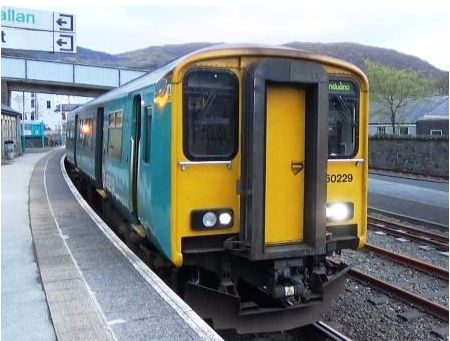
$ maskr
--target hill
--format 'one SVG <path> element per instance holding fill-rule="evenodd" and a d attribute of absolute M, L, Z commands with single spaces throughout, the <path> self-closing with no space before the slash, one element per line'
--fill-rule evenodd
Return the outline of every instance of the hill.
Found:
<path fill-rule="evenodd" d="M 199 43 L 177 44 L 170 45 L 154 46 L 119 54 L 111 54 L 78 47 L 76 54 L 59 54 L 43 52 L 2 49 L 2 56 L 15 56 L 34 59 L 77 63 L 86 64 L 131 68 L 151 71 L 195 50 L 213 45 L 213 43 L 201 42 Z M 390 49 L 376 47 L 353 43 L 322 43 L 300 42 L 291 42 L 283 45 L 326 55 L 345 60 L 356 65 L 364 70 L 364 60 L 368 58 L 379 63 L 398 68 L 410 68 L 437 79 L 448 77 L 448 72 L 439 69 L 427 62 L 417 57 L 409 55 Z"/>

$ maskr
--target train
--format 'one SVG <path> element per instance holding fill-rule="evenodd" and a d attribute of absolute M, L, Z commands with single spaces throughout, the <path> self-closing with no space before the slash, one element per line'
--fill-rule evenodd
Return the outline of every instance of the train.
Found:
<path fill-rule="evenodd" d="M 121 231 L 149 244 L 154 267 L 169 270 L 174 287 L 190 306 L 219 330 L 232 329 L 240 333 L 251 333 L 293 329 L 316 321 L 343 289 L 348 265 L 331 263 L 328 257 L 345 249 L 362 248 L 367 240 L 368 133 L 368 79 L 358 67 L 337 59 L 287 47 L 241 44 L 222 44 L 195 51 L 113 90 L 70 112 L 67 119 L 66 164 L 79 175 L 98 199 L 110 203 L 123 222 Z"/>

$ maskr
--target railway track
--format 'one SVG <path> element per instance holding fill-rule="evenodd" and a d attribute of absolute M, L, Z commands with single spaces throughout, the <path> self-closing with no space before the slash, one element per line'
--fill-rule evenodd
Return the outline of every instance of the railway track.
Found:
<path fill-rule="evenodd" d="M 348 275 L 355 279 L 357 281 L 383 292 L 388 295 L 392 295 L 404 302 L 417 307 L 444 321 L 449 321 L 449 308 L 406 290 L 383 280 L 377 278 L 355 269 L 349 269 Z M 331 262 L 338 264 L 338 261 L 330 259 Z"/>
<path fill-rule="evenodd" d="M 449 280 L 449 270 L 426 262 L 394 252 L 369 243 L 367 243 L 364 249 L 372 252 L 380 256 L 387 258 L 392 261 L 406 266 L 417 270 L 437 278 L 444 280 L 448 282 Z"/>
<path fill-rule="evenodd" d="M 448 235 L 443 234 L 430 231 L 409 226 L 407 226 L 382 219 L 373 217 L 368 217 L 368 228 L 381 231 L 394 236 L 416 241 L 422 243 L 429 244 L 434 246 L 440 250 L 444 251 L 448 251 L 449 247 L 449 239 Z"/>
<path fill-rule="evenodd" d="M 383 216 L 392 218 L 396 219 L 400 221 L 408 222 L 418 226 L 424 226 L 445 232 L 449 231 L 449 226 L 438 223 L 432 221 L 424 220 L 409 216 L 403 215 L 396 213 L 388 211 L 377 209 L 372 207 L 368 207 L 368 214 L 378 214 Z"/>

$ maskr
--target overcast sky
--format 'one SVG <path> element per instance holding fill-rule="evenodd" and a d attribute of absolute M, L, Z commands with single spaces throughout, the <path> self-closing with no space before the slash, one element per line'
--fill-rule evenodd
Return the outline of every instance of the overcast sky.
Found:
<path fill-rule="evenodd" d="M 248 42 L 278 44 L 295 41 L 324 42 L 352 42 L 392 49 L 419 57 L 444 70 L 449 70 L 449 0 L 408 1 L 384 0 L 369 1 L 359 0 L 313 0 L 294 5 L 279 1 L 272 1 L 270 6 L 256 5 L 233 6 L 217 5 L 212 6 L 202 5 L 182 6 L 178 4 L 166 6 L 152 5 L 94 5 L 63 6 L 61 1 L 54 5 L 37 5 L 36 2 L 16 0 L 1 2 L 5 6 L 11 6 L 76 14 L 77 31 L 76 36 L 78 46 L 111 53 L 119 53 L 156 45 L 193 42 Z M 225 3 L 244 3 L 245 1 L 231 1 Z"/>

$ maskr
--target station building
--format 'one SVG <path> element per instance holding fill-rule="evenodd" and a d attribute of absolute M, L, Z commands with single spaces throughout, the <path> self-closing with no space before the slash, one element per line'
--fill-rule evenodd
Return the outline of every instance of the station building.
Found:
<path fill-rule="evenodd" d="M 6 153 L 8 148 L 14 147 L 14 152 L 13 156 L 19 155 L 22 153 L 21 140 L 21 114 L 2 102 L 1 107 L 1 155 L 2 159 L 11 157 Z"/>

